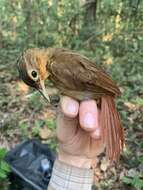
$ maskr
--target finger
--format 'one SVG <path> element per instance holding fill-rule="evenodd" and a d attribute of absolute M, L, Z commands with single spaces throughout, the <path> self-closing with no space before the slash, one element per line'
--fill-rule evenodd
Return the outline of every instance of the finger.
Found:
<path fill-rule="evenodd" d="M 97 105 L 95 100 L 85 100 L 87 101 L 83 101 L 80 105 L 79 112 L 79 118 L 80 124 L 83 129 L 87 131 L 95 131 L 96 128 L 98 128 L 98 114 Z"/>
<path fill-rule="evenodd" d="M 101 137 L 101 133 L 100 128 L 96 128 L 93 132 L 90 132 L 90 136 L 94 139 L 99 139 Z"/>
<path fill-rule="evenodd" d="M 57 138 L 62 142 L 66 142 L 75 135 L 77 125 L 78 121 L 76 116 L 78 115 L 79 105 L 79 103 L 73 99 L 69 97 L 65 96 L 63 96 L 60 101 L 60 106 L 59 111 L 57 117 L 57 128 L 56 130 L 57 134 Z"/>
<path fill-rule="evenodd" d="M 78 115 L 79 107 L 79 103 L 75 100 L 69 97 L 65 96 L 64 95 L 61 99 L 60 104 L 61 102 L 61 108 L 63 112 L 65 115 L 66 116 L 70 118 L 74 118 Z"/>
<path fill-rule="evenodd" d="M 57 117 L 56 124 L 57 128 L 56 129 L 56 133 L 57 137 L 60 142 L 65 143 L 71 139 L 72 138 L 73 138 L 76 133 L 77 129 L 78 120 L 76 116 L 76 118 L 70 118 L 66 116 L 61 112 L 63 111 L 59 111 Z"/>
<path fill-rule="evenodd" d="M 100 139 L 101 137 L 101 132 L 100 119 L 100 111 L 98 108 L 97 118 L 98 120 L 97 127 L 94 131 L 90 132 L 90 136 L 94 139 Z"/>

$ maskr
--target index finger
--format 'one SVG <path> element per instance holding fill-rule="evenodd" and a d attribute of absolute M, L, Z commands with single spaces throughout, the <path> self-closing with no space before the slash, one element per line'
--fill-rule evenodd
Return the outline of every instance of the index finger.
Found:
<path fill-rule="evenodd" d="M 60 100 L 62 112 L 64 113 L 64 115 L 70 118 L 75 118 L 78 114 L 79 109 L 79 105 L 78 101 L 77 101 L 74 99 L 70 97 L 64 96 L 60 98 L 62 99 Z"/>

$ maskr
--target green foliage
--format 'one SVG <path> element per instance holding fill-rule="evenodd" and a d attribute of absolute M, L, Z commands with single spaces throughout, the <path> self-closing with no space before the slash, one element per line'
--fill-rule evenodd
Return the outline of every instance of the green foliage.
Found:
<path fill-rule="evenodd" d="M 20 48 L 24 48 L 36 46 L 62 46 L 76 49 L 80 49 L 84 43 L 86 49 L 86 46 L 89 41 L 91 48 L 95 51 L 100 51 L 95 49 L 92 44 L 96 43 L 96 48 L 98 48 L 97 44 L 98 44 L 101 36 L 108 33 L 114 33 L 113 39 L 110 46 L 113 50 L 114 56 L 125 55 L 126 51 L 129 47 L 126 41 L 126 36 L 125 32 L 129 32 L 136 31 L 142 24 L 141 9 L 143 5 L 141 1 L 136 18 L 136 22 L 132 21 L 131 23 L 131 8 L 128 3 L 124 2 L 120 0 L 116 1 L 108 1 L 104 0 L 97 3 L 96 18 L 96 22 L 89 26 L 88 27 L 84 25 L 85 21 L 84 22 L 85 7 L 77 0 L 70 1 L 68 0 L 64 0 L 60 1 L 54 0 L 49 1 L 45 0 L 39 1 L 40 0 L 30 1 L 25 0 L 19 1 L 15 0 L 11 1 L 7 0 L 0 1 L 1 26 L 1 30 L 0 34 L 3 38 L 2 39 L 2 43 L 11 45 L 16 43 Z M 134 39 L 134 42 L 128 41 L 130 47 L 137 51 L 138 47 L 138 41 Z M 117 26 L 117 21 L 119 24 L 119 32 L 116 32 Z M 141 41 L 142 39 L 140 35 L 136 37 Z M 117 15 L 121 16 L 120 17 L 119 21 L 115 19 L 117 19 Z M 136 25 L 139 26 L 135 28 Z M 87 28 L 90 27 L 90 30 Z M 121 35 L 118 34 L 121 32 Z"/>
<path fill-rule="evenodd" d="M 32 135 L 34 136 L 38 136 L 41 128 L 41 126 L 42 128 L 45 122 L 42 120 L 36 120 L 34 123 L 34 127 L 32 129 Z"/>
<path fill-rule="evenodd" d="M 48 144 L 49 148 L 55 151 L 57 150 L 57 141 L 54 139 L 49 139 L 45 142 Z"/>
<path fill-rule="evenodd" d="M 55 120 L 51 119 L 47 119 L 49 120 L 46 120 L 46 125 L 47 125 L 49 129 L 55 129 L 56 128 L 56 124 Z"/>
<path fill-rule="evenodd" d="M 38 136 L 39 134 L 40 129 L 40 125 L 39 121 L 36 120 L 35 123 L 35 125 L 32 129 L 32 135 L 34 136 Z"/>
<path fill-rule="evenodd" d="M 140 167 L 143 163 L 141 154 L 143 151 L 143 144 L 141 140 L 142 136 L 142 125 L 143 121 L 142 117 L 143 95 L 143 34 L 142 36 L 143 20 L 142 12 L 143 6 L 143 1 L 135 0 L 128 0 L 124 1 L 120 0 L 107 0 L 97 1 L 96 16 L 94 21 L 90 22 L 90 16 L 88 24 L 86 21 L 87 7 L 78 0 L 48 0 L 10 0 L 0 0 L 0 58 L 0 82 L 1 80 L 0 89 L 0 108 L 1 106 L 0 115 L 2 118 L 0 122 L 0 128 L 2 123 L 2 125 L 6 138 L 11 139 L 16 137 L 19 139 L 33 136 L 39 137 L 39 132 L 44 122 L 40 120 L 42 111 L 47 109 L 47 105 L 42 103 L 43 99 L 39 99 L 40 95 L 36 92 L 31 91 L 30 94 L 23 96 L 27 98 L 21 100 L 22 94 L 15 88 L 15 84 L 19 79 L 16 67 L 16 60 L 22 50 L 31 47 L 61 47 L 73 49 L 88 57 L 94 61 L 99 65 L 105 68 L 121 88 L 122 94 L 117 100 L 118 109 L 120 110 L 123 125 L 126 130 L 126 139 L 127 149 L 123 156 L 125 164 L 124 169 L 125 171 L 135 167 L 140 171 L 138 176 L 127 176 L 123 178 L 123 186 L 126 184 L 138 189 L 142 189 L 142 179 Z M 107 179 L 101 182 L 101 189 L 107 189 L 111 186 L 115 185 L 115 181 Z M 55 121 L 49 119 L 44 121 L 50 130 L 54 130 L 56 126 Z M 51 138 L 46 141 L 55 150 L 57 146 L 55 139 Z M 131 104 L 135 107 L 126 106 L 126 102 Z M 39 117 L 35 119 L 34 115 L 39 113 Z M 13 130 L 18 131 L 14 136 Z M 2 162 L 2 168 L 5 168 L 4 164 Z M 116 187 L 112 189 L 118 189 Z M 91 10 L 89 10 L 91 15 Z"/>
<path fill-rule="evenodd" d="M 130 185 L 135 188 L 137 189 L 135 190 L 141 190 L 143 187 L 143 178 L 142 180 L 141 176 L 137 176 L 139 175 L 132 177 L 124 176 L 122 179 L 125 184 Z"/>
<path fill-rule="evenodd" d="M 6 153 L 7 152 L 6 149 L 2 148 L 0 150 L 0 182 L 6 179 L 7 177 L 7 175 L 10 171 L 10 167 L 9 166 L 4 160 Z"/>
<path fill-rule="evenodd" d="M 137 97 L 137 98 L 132 100 L 132 102 L 140 106 L 143 106 L 143 99 L 139 97 Z"/>
<path fill-rule="evenodd" d="M 27 122 L 21 122 L 20 121 L 19 126 L 21 133 L 22 138 L 28 138 L 29 136 L 29 130 L 28 132 L 29 126 Z"/>
<path fill-rule="evenodd" d="M 35 91 L 29 95 L 28 100 L 28 106 L 35 111 L 37 111 L 41 109 L 42 105 L 39 100 L 40 95 L 41 94 Z"/>

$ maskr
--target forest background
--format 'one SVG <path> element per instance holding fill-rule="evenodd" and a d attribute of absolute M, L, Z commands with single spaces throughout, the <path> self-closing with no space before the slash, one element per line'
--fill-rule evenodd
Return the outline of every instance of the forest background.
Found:
<path fill-rule="evenodd" d="M 22 51 L 28 48 L 35 47 L 62 47 L 72 49 L 82 54 L 87 56 L 97 64 L 105 68 L 111 75 L 120 87 L 122 94 L 117 100 L 117 104 L 125 131 L 126 144 L 125 149 L 118 167 L 108 165 L 103 157 L 97 169 L 96 167 L 95 184 L 97 190 L 119 190 L 139 190 L 143 189 L 143 94 L 143 1 L 139 0 L 43 0 L 0 0 L 0 164 L 0 190 L 7 190 L 9 184 L 7 176 L 8 168 L 3 159 L 5 152 L 13 147 L 18 143 L 27 138 L 37 138 L 49 144 L 51 148 L 56 149 L 55 126 L 55 108 L 48 107 L 38 93 L 34 91 L 19 80 L 16 64 L 17 59 Z M 49 84 L 49 91 L 53 97 L 53 105 L 57 105 L 57 100 L 56 89 L 51 89 L 51 84 Z"/>

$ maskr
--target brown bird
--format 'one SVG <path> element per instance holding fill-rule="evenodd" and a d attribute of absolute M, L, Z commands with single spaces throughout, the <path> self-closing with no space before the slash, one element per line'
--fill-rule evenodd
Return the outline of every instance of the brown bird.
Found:
<path fill-rule="evenodd" d="M 60 93 L 63 95 L 69 96 L 80 101 L 88 99 L 93 99 L 97 100 L 99 109 L 101 109 L 101 120 L 102 138 L 106 148 L 106 154 L 110 161 L 118 160 L 124 145 L 124 134 L 119 115 L 116 109 L 114 100 L 117 95 L 120 95 L 120 91 L 116 84 L 106 72 L 100 68 L 98 68 L 96 64 L 88 59 L 88 58 L 69 50 L 57 48 L 50 48 L 46 49 L 30 49 L 24 52 L 19 59 L 18 63 L 18 67 L 20 75 L 23 81 L 27 84 L 39 90 L 42 95 L 49 101 L 50 101 L 49 97 L 46 93 L 44 82 L 47 79 L 51 80 L 55 86 L 59 89 Z"/>

